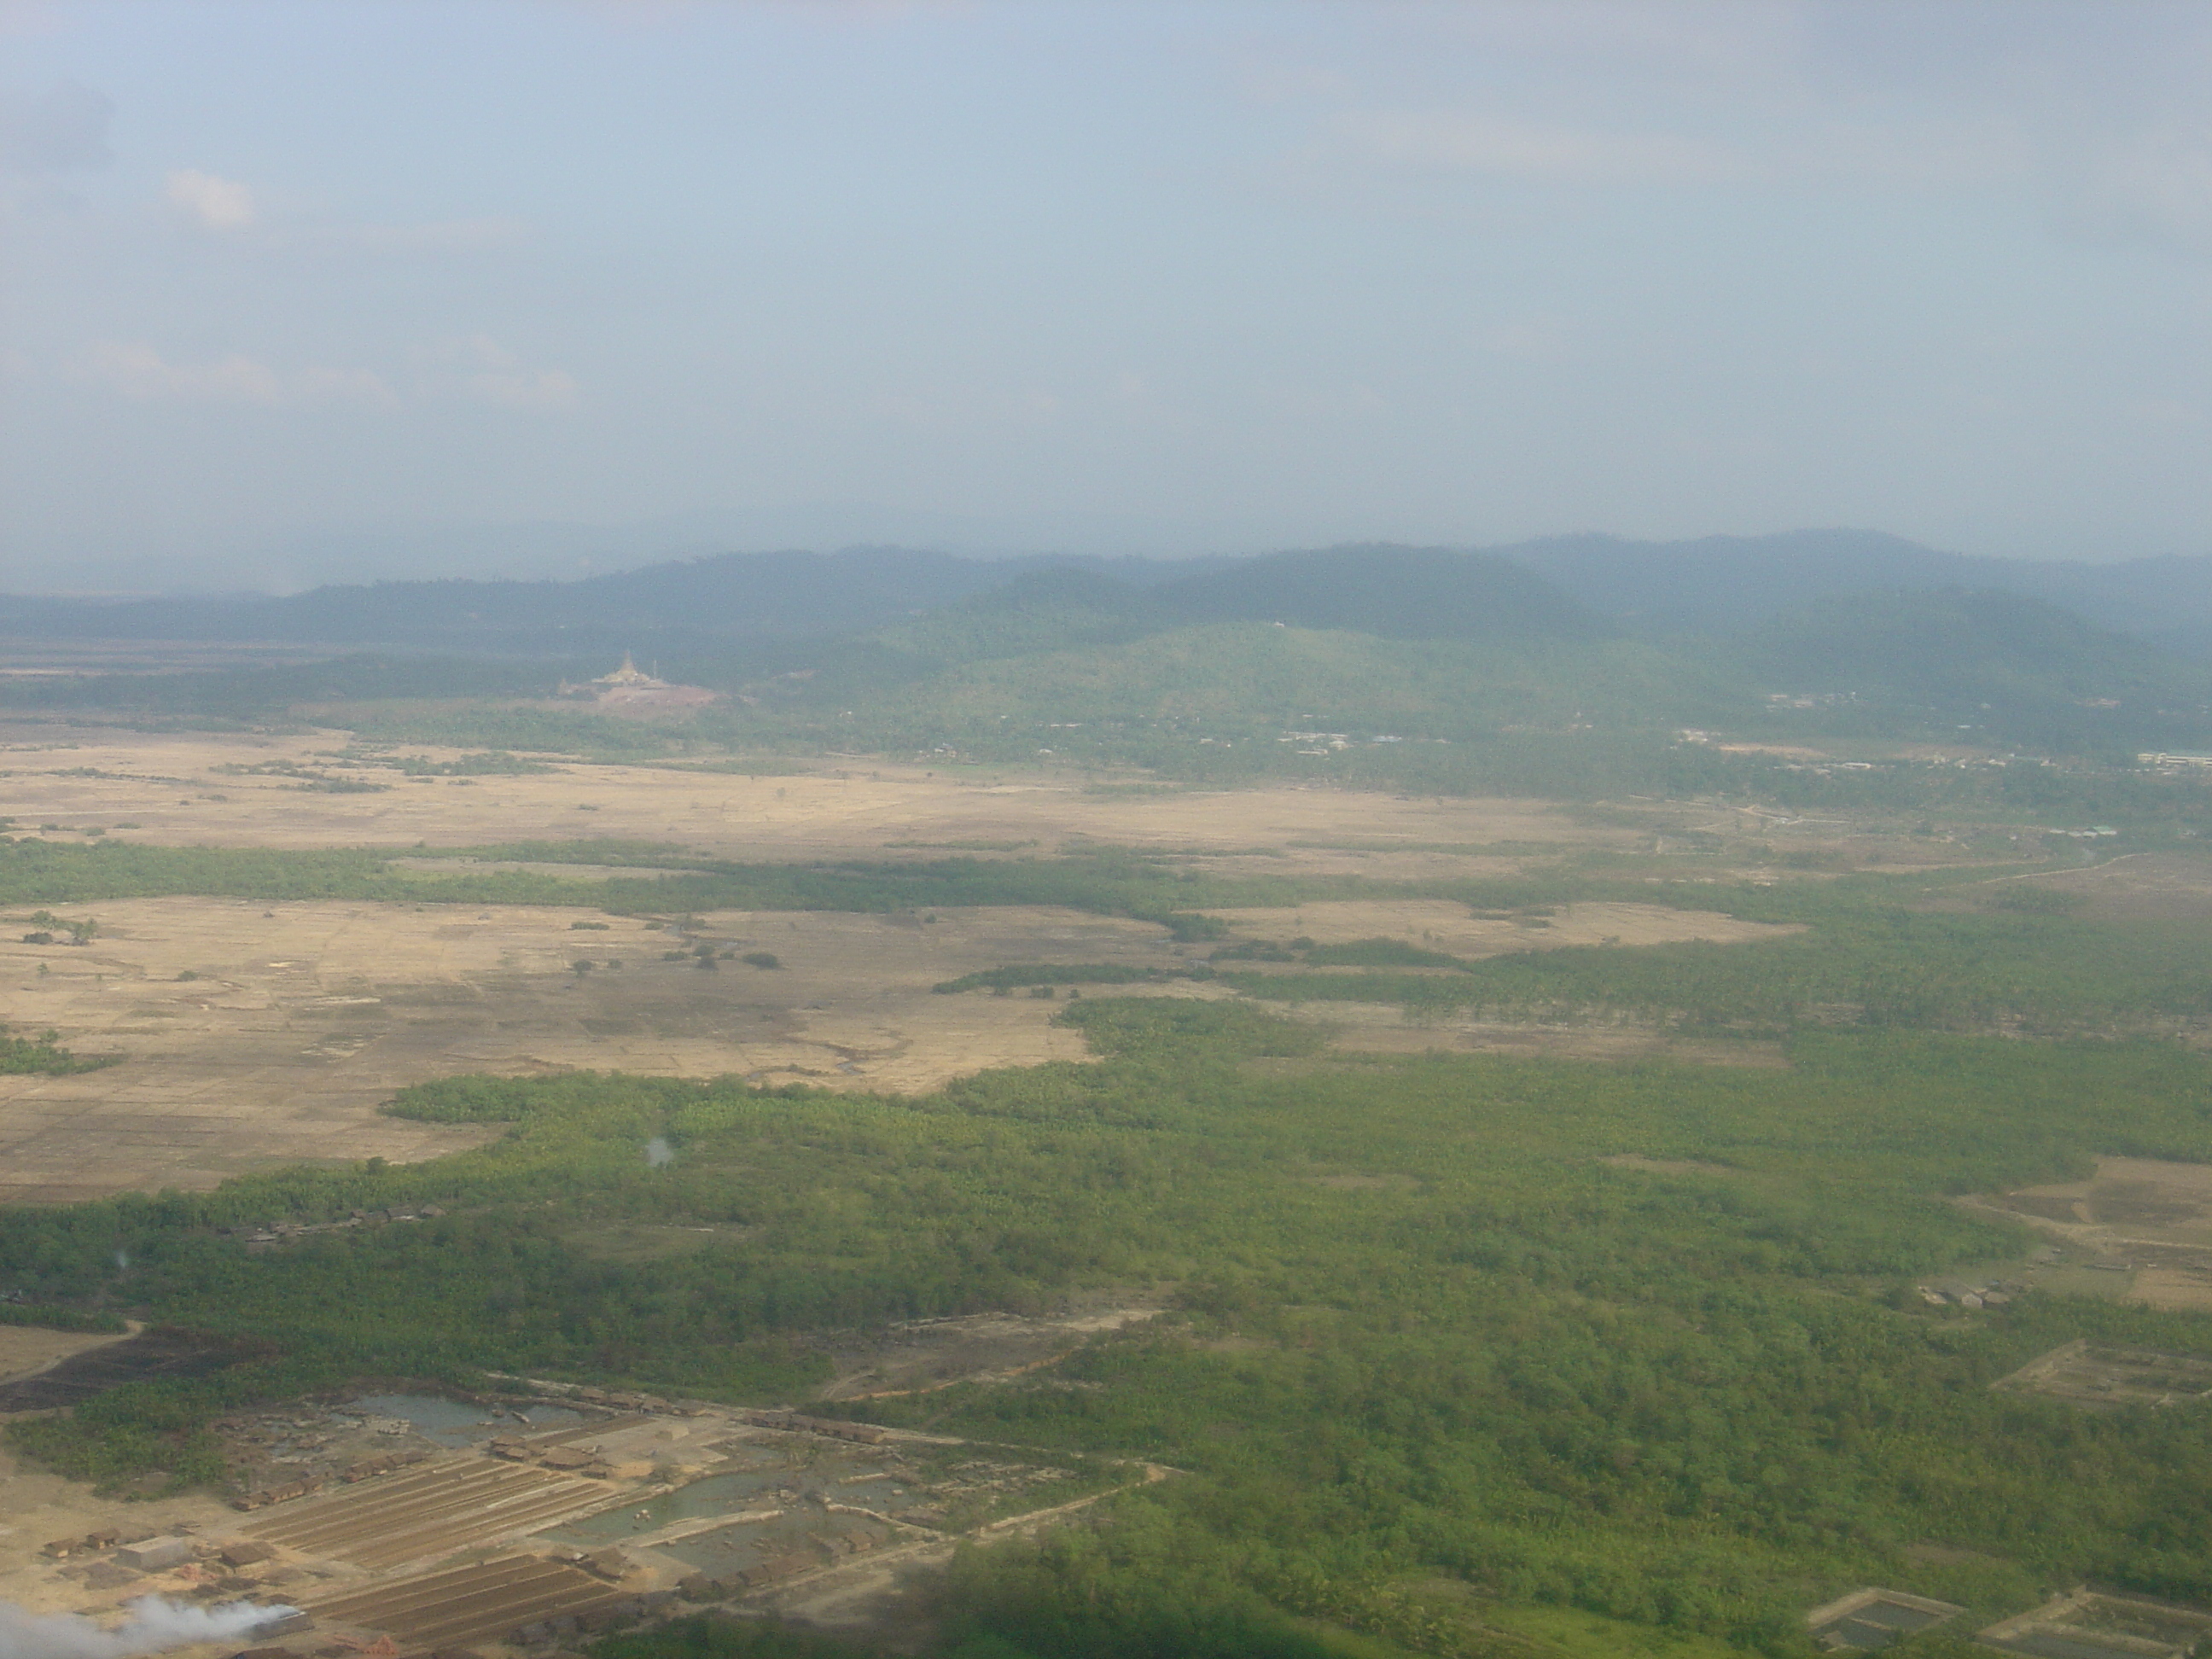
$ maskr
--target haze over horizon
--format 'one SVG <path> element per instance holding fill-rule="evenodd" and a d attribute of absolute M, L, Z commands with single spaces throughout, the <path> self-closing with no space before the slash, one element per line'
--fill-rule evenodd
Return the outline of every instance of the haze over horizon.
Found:
<path fill-rule="evenodd" d="M 1205 554 L 1382 539 L 1482 546 L 1587 530 L 1656 539 L 1858 525 L 1966 553 L 2097 560 L 2211 551 L 2212 5 L 1740 0 L 1737 3 L 1162 4 L 221 3 L 0 5 L 0 588 L 276 591 L 384 576 L 578 574 L 712 550 L 895 541 L 969 552 Z"/>

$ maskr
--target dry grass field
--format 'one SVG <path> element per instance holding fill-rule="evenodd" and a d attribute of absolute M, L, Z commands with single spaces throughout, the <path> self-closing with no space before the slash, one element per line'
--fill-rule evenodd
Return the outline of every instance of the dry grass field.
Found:
<path fill-rule="evenodd" d="M 756 777 L 647 766 L 560 763 L 549 774 L 410 779 L 391 769 L 333 766 L 338 775 L 392 786 L 375 793 L 328 793 L 283 775 L 226 773 L 223 766 L 328 765 L 317 758 L 345 746 L 345 732 L 280 736 L 136 733 L 98 728 L 0 726 L 0 814 L 56 839 L 76 839 L 92 827 L 160 844 L 283 848 L 457 846 L 525 839 L 613 837 L 669 841 L 725 857 L 766 860 L 843 854 L 939 856 L 966 842 L 1017 842 L 1048 854 L 1073 839 L 1149 847 L 1286 848 L 1290 862 L 1342 863 L 1346 844 L 1367 851 L 1504 842 L 1630 845 L 1633 831 L 1583 824 L 1546 802 L 1508 799 L 1436 799 L 1288 787 L 1231 792 L 1090 793 L 1079 778 L 1003 768 L 960 772 L 830 759 L 807 775 Z M 460 751 L 408 746 L 404 752 L 452 760 Z"/>
<path fill-rule="evenodd" d="M 125 1340 L 122 1336 L 63 1332 L 27 1327 L 0 1326 L 0 1383 L 34 1376 L 78 1353 Z"/>
<path fill-rule="evenodd" d="M 1665 1057 L 1689 1064 L 1782 1069 L 1788 1064 L 1780 1042 L 1738 1038 L 1704 1039 L 1685 1036 L 1642 1019 L 1626 1018 L 1568 1022 L 1483 1018 L 1464 1012 L 1431 1017 L 1412 1017 L 1397 1006 L 1370 1002 L 1315 1000 L 1283 1006 L 1279 1012 L 1329 1027 L 1332 1048 L 1348 1052 L 1403 1055 L 1437 1052 L 1486 1052 L 1522 1057 L 1546 1055 L 1622 1064 Z"/>
<path fill-rule="evenodd" d="M 1455 956 L 1474 957 L 1574 945 L 1637 945 L 1687 941 L 1739 943 L 1802 933 L 1802 927 L 1744 921 L 1715 912 L 1688 911 L 1637 903 L 1573 903 L 1540 915 L 1483 917 L 1449 900 L 1320 901 L 1279 909 L 1216 908 L 1211 912 L 1243 933 L 1285 939 L 1303 937 L 1323 945 L 1385 938 Z"/>
<path fill-rule="evenodd" d="M 713 971 L 662 957 L 674 937 L 633 918 L 606 917 L 607 931 L 573 931 L 578 910 L 167 898 L 100 905 L 100 936 L 87 947 L 0 945 L 0 1020 L 17 1030 L 57 1029 L 78 1053 L 121 1054 L 122 1064 L 69 1076 L 0 1076 L 0 1202 L 63 1202 L 120 1188 L 202 1188 L 270 1161 L 428 1158 L 476 1142 L 486 1131 L 380 1118 L 374 1108 L 400 1086 L 459 1071 L 525 1074 L 584 1067 L 915 1091 L 988 1066 L 1081 1057 L 1081 1036 L 1050 1024 L 1056 1003 L 930 993 L 933 983 L 1011 960 L 1052 959 L 1168 966 L 1176 961 L 1159 927 L 1054 908 L 944 909 L 927 925 L 910 915 L 710 913 L 694 938 L 731 950 L 770 949 L 786 966 L 769 971 L 726 959 Z"/>
<path fill-rule="evenodd" d="M 400 1086 L 459 1072 L 529 1074 L 581 1067 L 914 1091 L 987 1067 L 1085 1057 L 1083 1039 L 1053 1024 L 1051 1000 L 931 994 L 933 983 L 1008 963 L 1062 961 L 1172 968 L 1181 955 L 1158 926 L 1038 906 L 902 915 L 717 914 L 685 941 L 639 920 L 556 908 L 170 898 L 69 907 L 97 917 L 100 935 L 87 947 L 0 943 L 0 1022 L 121 1063 L 70 1077 L 0 1077 L 0 1202 L 64 1202 L 122 1189 L 200 1188 L 273 1161 L 427 1158 L 475 1143 L 486 1130 L 387 1120 L 374 1109 Z M 1650 833 L 1522 799 L 1444 799 L 1287 787 L 1230 792 L 1093 789 L 1073 773 L 886 765 L 829 757 L 800 775 L 763 775 L 556 761 L 544 774 L 424 778 L 334 761 L 346 732 L 194 734 L 21 724 L 0 728 L 0 810 L 21 836 L 244 848 L 442 848 L 598 836 L 653 841 L 743 861 L 1053 854 L 1091 844 L 1202 854 L 1211 870 L 1401 878 L 1505 874 L 1577 849 L 1649 847 Z M 1546 916 L 1476 917 L 1455 903 L 1405 901 L 1226 913 L 1241 934 L 1332 942 L 1383 936 L 1469 957 L 1566 945 L 1760 939 L 1779 930 L 1656 906 L 1577 903 Z M 1316 1004 L 1296 1012 L 1334 1025 L 1345 1047 L 1382 1052 L 1481 1048 L 1628 1059 L 1659 1052 L 1739 1063 L 1780 1063 L 1759 1045 L 1692 1045 L 1643 1029 L 1408 1023 L 1391 1006 Z M 764 971 L 727 958 L 709 972 L 663 953 L 703 939 L 731 951 L 772 951 L 785 966 Z M 387 786 L 365 793 L 308 787 L 288 767 Z M 1154 994 L 1219 996 L 1223 989 L 1172 981 Z M 0 941 L 35 928 L 21 918 L 0 917 Z M 404 750 L 449 762 L 461 750 Z"/>
<path fill-rule="evenodd" d="M 2122 854 L 2092 866 L 1993 879 L 1963 890 L 1961 900 L 1971 895 L 1986 896 L 2015 884 L 2064 895 L 2077 907 L 2074 913 L 2095 921 L 2212 921 L 2212 864 L 2163 853 Z"/>
<path fill-rule="evenodd" d="M 79 1053 L 121 1056 L 115 1066 L 72 1076 L 0 1078 L 0 1201 L 59 1203 L 125 1188 L 201 1188 L 270 1161 L 425 1158 L 473 1143 L 483 1131 L 380 1118 L 374 1107 L 404 1085 L 470 1069 L 514 1074 L 589 1067 L 913 1091 L 986 1066 L 1082 1057 L 1082 1039 L 1050 1024 L 1054 1004 L 1019 998 L 932 996 L 932 983 L 1008 962 L 1054 960 L 1171 966 L 1177 958 L 1160 927 L 1057 909 L 941 910 L 937 919 L 819 913 L 710 915 L 703 936 L 728 949 L 773 951 L 783 969 L 662 961 L 674 938 L 633 919 L 607 918 L 607 931 L 573 931 L 575 909 L 255 902 L 181 897 L 97 904 L 100 936 L 86 948 L 0 944 L 0 1021 L 15 1030 L 54 1029 Z M 663 841 L 732 859 L 922 858 L 993 848 L 1048 854 L 1088 842 L 1193 849 L 1266 872 L 1344 870 L 1382 875 L 1510 870 L 1518 860 L 1467 848 L 1626 844 L 1631 832 L 1584 825 L 1540 801 L 1417 799 L 1293 788 L 1231 793 L 1091 793 L 1066 775 L 856 766 L 775 777 L 565 763 L 544 774 L 426 779 L 328 762 L 347 735 L 166 734 L 30 726 L 0 729 L 0 810 L 23 833 L 78 842 L 91 830 L 155 844 L 284 848 L 453 846 L 601 836 Z M 306 787 L 283 767 L 313 767 L 389 788 L 343 794 Z M 1414 926 L 1413 912 L 1369 931 Z"/>

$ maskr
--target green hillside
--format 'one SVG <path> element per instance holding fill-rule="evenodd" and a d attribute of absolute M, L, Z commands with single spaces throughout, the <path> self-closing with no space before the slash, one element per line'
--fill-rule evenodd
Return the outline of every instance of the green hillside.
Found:
<path fill-rule="evenodd" d="M 1734 642 L 1736 660 L 1774 690 L 1820 699 L 1828 713 L 1794 722 L 1808 728 L 1869 728 L 1890 732 L 1973 731 L 1994 740 L 2065 750 L 2200 741 L 2212 720 L 2212 673 L 2041 600 L 1999 592 L 1952 590 L 1875 592 L 1820 601 L 1802 612 L 1753 629 Z"/>
<path fill-rule="evenodd" d="M 1540 577 L 1504 557 L 1438 549 L 1368 545 L 1281 553 L 1164 585 L 1152 597 L 1164 611 L 1191 622 L 1256 620 L 1355 631 L 1392 639 L 1457 639 L 1499 642 L 1538 638 L 1595 638 L 1617 629 Z"/>
<path fill-rule="evenodd" d="M 1003 586 L 871 634 L 776 655 L 763 675 L 735 660 L 703 677 L 756 698 L 737 731 L 770 741 L 835 737 L 885 747 L 950 745 L 1007 759 L 1044 749 L 1153 763 L 1157 740 L 1170 735 L 1215 749 L 1279 744 L 1294 732 L 1494 744 L 1528 735 L 1671 740 L 1685 726 L 1766 738 L 1876 738 L 1961 740 L 2112 758 L 2140 748 L 2212 742 L 2212 672 L 2042 600 L 2000 592 L 1899 590 L 1832 599 L 1734 635 L 1634 640 L 1532 572 L 1503 559 L 1434 549 L 1360 547 L 1284 553 L 1143 589 L 1085 570 L 1030 571 Z"/>
<path fill-rule="evenodd" d="M 1579 720 L 1642 728 L 1692 713 L 1713 719 L 1749 707 L 1743 687 L 1663 651 L 1628 641 L 1535 639 L 1522 642 L 1381 639 L 1370 634 L 1245 622 L 1175 629 L 1128 641 L 975 660 L 951 667 L 919 689 L 915 711 L 957 725 L 1011 717 L 1061 720 L 1196 722 L 1228 737 L 1246 727 L 1274 738 L 1284 727 L 1342 730 L 1356 735 L 1460 736 L 1516 726 L 1566 726 Z"/>
<path fill-rule="evenodd" d="M 264 720 L 287 712 L 386 738 L 508 749 L 638 754 L 706 749 L 957 752 L 1000 763 L 1048 754 L 1223 782 L 1291 772 L 1388 787 L 1580 794 L 1722 788 L 1750 762 L 1684 753 L 1683 727 L 1755 740 L 1815 743 L 1849 738 L 1965 743 L 2112 763 L 2143 749 L 2212 747 L 2212 671 L 2038 599 L 1998 592 L 1895 590 L 1830 599 L 1731 635 L 1632 637 L 1519 564 L 1447 550 L 1361 546 L 1275 555 L 1146 587 L 1083 568 L 1030 568 L 985 592 L 836 636 L 675 650 L 660 665 L 667 678 L 732 693 L 731 702 L 687 721 L 643 724 L 542 699 L 580 660 L 337 657 L 320 663 L 182 674 L 55 676 L 0 686 L 0 707 L 191 721 Z M 434 708 L 429 699 L 517 699 Z"/>

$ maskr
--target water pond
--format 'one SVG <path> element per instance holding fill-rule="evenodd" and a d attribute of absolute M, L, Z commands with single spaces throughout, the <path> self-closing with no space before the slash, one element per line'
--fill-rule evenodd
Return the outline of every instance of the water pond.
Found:
<path fill-rule="evenodd" d="M 438 1443 L 458 1449 L 481 1443 L 497 1434 L 530 1434 L 574 1426 L 589 1419 L 573 1410 L 520 1397 L 512 1404 L 493 1409 L 434 1395 L 380 1395 L 358 1397 L 344 1408 L 368 1416 L 399 1419 L 407 1422 L 417 1433 Z"/>

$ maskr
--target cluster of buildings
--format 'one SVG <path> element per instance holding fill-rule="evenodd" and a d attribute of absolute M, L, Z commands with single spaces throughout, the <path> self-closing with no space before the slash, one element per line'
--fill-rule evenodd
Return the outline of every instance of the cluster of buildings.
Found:
<path fill-rule="evenodd" d="M 2029 1286 L 2004 1280 L 1992 1280 L 1978 1283 L 1954 1279 L 1915 1287 L 1923 1301 L 1931 1305 L 1954 1305 L 1970 1310 L 2003 1306 Z"/>

